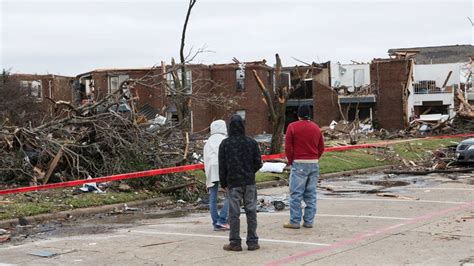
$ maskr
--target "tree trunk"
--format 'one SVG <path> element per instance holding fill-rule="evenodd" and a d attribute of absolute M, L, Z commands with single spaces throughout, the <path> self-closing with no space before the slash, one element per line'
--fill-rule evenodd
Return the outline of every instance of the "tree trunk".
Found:
<path fill-rule="evenodd" d="M 280 58 L 278 54 L 276 54 L 275 79 L 275 86 L 276 90 L 274 93 L 270 93 L 269 89 L 267 89 L 255 70 L 252 71 L 258 85 L 258 87 L 263 95 L 265 103 L 266 103 L 269 109 L 269 113 L 273 131 L 272 136 L 271 146 L 270 148 L 271 154 L 276 154 L 281 152 L 283 142 L 284 128 L 286 120 L 286 103 L 289 96 L 289 88 L 280 83 L 281 73 L 282 66 Z"/>
<path fill-rule="evenodd" d="M 277 107 L 277 110 L 278 114 L 275 121 L 272 124 L 273 130 L 273 134 L 271 144 L 271 148 L 270 150 L 271 154 L 276 154 L 280 153 L 282 149 L 282 145 L 284 141 L 283 137 L 284 135 L 284 128 L 286 119 L 286 115 L 285 110 L 286 103 L 284 104 L 279 103 Z"/>
<path fill-rule="evenodd" d="M 180 48 L 180 63 L 181 75 L 180 94 L 181 94 L 179 103 L 176 105 L 178 113 L 178 117 L 181 123 L 181 127 L 184 131 L 182 132 L 191 131 L 191 120 L 190 99 L 186 96 L 187 88 L 192 84 L 187 84 L 186 73 L 187 69 L 186 68 L 186 59 L 184 55 L 185 39 L 186 32 L 190 16 L 192 9 L 196 2 L 196 0 L 190 0 L 189 3 L 187 12 L 185 20 L 182 31 L 181 43 Z M 179 84 L 179 77 L 178 82 Z"/>

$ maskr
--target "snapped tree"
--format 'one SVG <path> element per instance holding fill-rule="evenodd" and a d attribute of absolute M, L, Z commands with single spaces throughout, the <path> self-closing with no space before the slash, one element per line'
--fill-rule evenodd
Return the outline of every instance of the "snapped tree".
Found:
<path fill-rule="evenodd" d="M 272 126 L 273 131 L 272 136 L 270 152 L 273 154 L 280 153 L 281 151 L 283 140 L 284 129 L 286 117 L 286 106 L 287 100 L 289 96 L 289 89 L 288 85 L 281 82 L 282 68 L 281 60 L 278 54 L 276 54 L 276 64 L 274 72 L 275 78 L 274 80 L 275 84 L 275 91 L 271 91 L 270 89 L 265 86 L 262 80 L 259 76 L 256 70 L 252 71 L 255 78 L 257 82 L 259 88 L 263 96 L 264 101 L 268 107 L 270 119 Z"/>

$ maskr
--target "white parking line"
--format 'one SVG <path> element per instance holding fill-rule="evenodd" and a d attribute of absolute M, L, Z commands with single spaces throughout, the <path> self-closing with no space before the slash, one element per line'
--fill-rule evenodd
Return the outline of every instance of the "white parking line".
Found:
<path fill-rule="evenodd" d="M 429 187 L 423 188 L 419 187 L 421 188 L 403 188 L 401 189 L 414 190 L 447 190 L 464 191 L 474 191 L 474 189 L 466 188 L 454 188 L 444 187 L 446 188 L 440 187 Z"/>
<path fill-rule="evenodd" d="M 160 235 L 164 235 L 181 236 L 192 237 L 211 238 L 228 239 L 228 236 L 212 235 L 200 234 L 182 233 L 172 232 L 168 232 L 141 230 L 130 230 L 126 232 L 133 233 L 145 234 Z M 259 238 L 259 241 L 268 242 L 282 243 L 291 244 L 301 244 L 305 245 L 322 246 L 329 246 L 329 244 L 310 242 L 297 241 L 285 240 L 271 239 Z M 246 238 L 242 238 L 243 241 Z"/>
<path fill-rule="evenodd" d="M 323 200 L 323 201 L 327 200 L 344 201 L 376 201 L 393 202 L 397 202 L 401 203 L 402 202 L 423 203 L 430 203 L 449 204 L 454 204 L 459 205 L 466 204 L 466 202 L 448 201 L 444 201 L 424 200 L 415 200 L 395 199 L 385 199 L 365 198 L 331 198 L 325 197 L 323 198 L 318 198 L 318 200 Z"/>
<path fill-rule="evenodd" d="M 378 216 L 360 215 L 344 215 L 326 214 L 318 214 L 315 216 L 328 217 L 335 217 L 354 218 L 361 218 L 378 219 L 397 220 L 410 220 L 413 218 L 397 217 Z"/>
<path fill-rule="evenodd" d="M 397 220 L 411 220 L 411 218 L 401 217 L 380 216 L 362 215 L 348 215 L 328 214 L 316 214 L 316 216 L 321 217 L 330 217 L 351 218 L 361 218 L 376 219 Z M 260 215 L 271 215 L 284 216 L 288 216 L 290 212 L 261 212 L 257 214 Z"/>

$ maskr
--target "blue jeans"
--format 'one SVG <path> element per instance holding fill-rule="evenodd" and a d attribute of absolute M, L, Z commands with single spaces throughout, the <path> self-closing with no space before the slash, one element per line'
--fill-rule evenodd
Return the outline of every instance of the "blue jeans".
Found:
<path fill-rule="evenodd" d="M 316 187 L 319 174 L 319 163 L 299 163 L 293 162 L 291 169 L 289 185 L 290 191 L 290 223 L 299 225 L 301 221 L 302 215 L 301 201 L 303 200 L 306 206 L 304 210 L 303 220 L 304 224 L 312 225 L 313 224 L 316 211 Z"/>
<path fill-rule="evenodd" d="M 210 212 L 212 220 L 212 224 L 215 228 L 217 224 L 218 225 L 227 224 L 228 211 L 229 205 L 228 197 L 225 198 L 223 207 L 219 213 L 217 209 L 218 192 L 219 188 L 219 182 L 214 182 L 214 186 L 209 188 L 209 204 Z"/>

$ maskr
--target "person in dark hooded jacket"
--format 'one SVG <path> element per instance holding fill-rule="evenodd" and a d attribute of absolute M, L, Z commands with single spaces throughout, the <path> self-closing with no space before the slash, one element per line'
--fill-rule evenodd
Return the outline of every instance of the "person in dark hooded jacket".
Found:
<path fill-rule="evenodd" d="M 257 195 L 255 183 L 255 173 L 262 167 L 261 154 L 257 142 L 253 139 L 245 135 L 245 127 L 242 118 L 238 115 L 233 115 L 230 120 L 228 138 L 223 140 L 219 148 L 219 180 L 222 188 L 228 190 L 229 200 L 229 218 L 230 230 L 229 239 L 230 243 L 224 246 L 224 250 L 233 251 L 241 251 L 240 224 L 240 203 L 243 199 L 247 220 L 247 236 L 246 243 L 249 250 L 255 250 L 260 248 L 256 232 L 257 222 L 256 208 L 257 200 Z"/>

